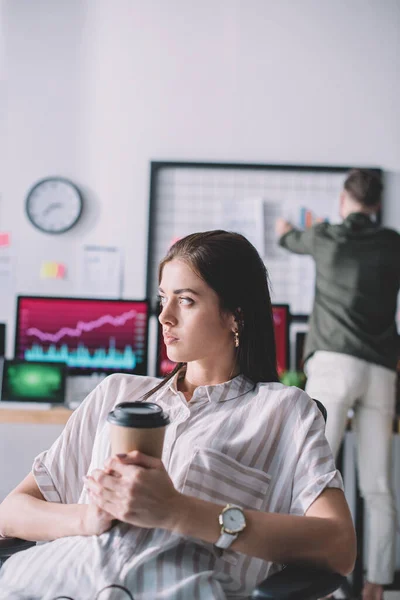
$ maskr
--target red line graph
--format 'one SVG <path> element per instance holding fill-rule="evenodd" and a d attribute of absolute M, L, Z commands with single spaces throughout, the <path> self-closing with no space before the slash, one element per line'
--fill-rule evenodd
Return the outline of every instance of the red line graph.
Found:
<path fill-rule="evenodd" d="M 134 319 L 137 313 L 134 309 L 117 316 L 104 315 L 93 321 L 88 322 L 78 321 L 78 322 L 75 328 L 65 327 L 62 328 L 54 334 L 44 332 L 34 327 L 28 328 L 25 334 L 39 338 L 42 342 L 46 341 L 56 343 L 63 337 L 80 337 L 83 332 L 88 332 L 97 329 L 106 324 L 110 324 L 116 327 L 124 325 L 128 320 Z"/>

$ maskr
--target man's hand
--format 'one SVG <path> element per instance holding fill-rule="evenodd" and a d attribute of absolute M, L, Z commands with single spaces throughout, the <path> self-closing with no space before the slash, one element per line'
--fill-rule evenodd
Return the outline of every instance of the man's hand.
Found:
<path fill-rule="evenodd" d="M 151 528 L 158 527 L 173 530 L 179 517 L 182 495 L 175 488 L 161 460 L 141 453 L 136 450 L 126 455 L 118 455 L 107 461 L 104 470 L 95 470 L 87 480 L 86 484 L 91 501 L 100 509 L 120 520 L 140 527 Z"/>
<path fill-rule="evenodd" d="M 289 222 L 282 218 L 278 218 L 276 221 L 275 226 L 275 231 L 279 238 L 281 237 L 293 229 L 293 226 Z"/>

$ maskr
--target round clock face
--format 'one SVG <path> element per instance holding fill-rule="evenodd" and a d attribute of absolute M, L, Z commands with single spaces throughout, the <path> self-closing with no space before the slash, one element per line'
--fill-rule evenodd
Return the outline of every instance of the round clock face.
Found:
<path fill-rule="evenodd" d="M 83 202 L 81 194 L 78 188 L 71 182 L 65 179 L 55 177 L 44 179 L 35 184 L 28 193 L 26 201 L 26 212 L 29 219 L 35 227 L 45 232 L 55 234 L 62 233 L 72 228 L 76 223 L 81 215 L 83 207 Z"/>

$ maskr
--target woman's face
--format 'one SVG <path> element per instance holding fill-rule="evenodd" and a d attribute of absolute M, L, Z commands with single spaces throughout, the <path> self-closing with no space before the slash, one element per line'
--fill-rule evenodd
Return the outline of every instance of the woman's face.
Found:
<path fill-rule="evenodd" d="M 225 360 L 228 352 L 234 358 L 234 337 L 233 333 L 236 327 L 233 315 L 229 313 L 222 313 L 217 293 L 190 268 L 186 262 L 178 259 L 174 259 L 164 265 L 159 290 L 162 311 L 158 319 L 162 325 L 164 340 L 166 344 L 169 359 L 176 362 L 187 362 L 198 361 L 213 364 L 224 356 Z"/>

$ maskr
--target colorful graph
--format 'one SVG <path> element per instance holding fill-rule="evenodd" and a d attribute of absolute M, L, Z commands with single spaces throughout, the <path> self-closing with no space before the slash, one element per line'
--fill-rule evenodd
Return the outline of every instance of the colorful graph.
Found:
<path fill-rule="evenodd" d="M 314 224 L 326 221 L 327 222 L 329 218 L 323 217 L 315 216 L 312 211 L 302 206 L 300 209 L 299 221 L 299 225 L 301 229 L 306 229 L 312 227 Z"/>
<path fill-rule="evenodd" d="M 106 324 L 110 324 L 115 327 L 123 326 L 128 320 L 132 319 L 137 315 L 136 311 L 132 310 L 116 317 L 109 315 L 104 315 L 98 319 L 87 323 L 80 321 L 77 324 L 75 328 L 65 327 L 62 328 L 54 334 L 41 331 L 35 327 L 32 327 L 27 330 L 27 335 L 37 336 L 41 341 L 57 342 L 65 336 L 72 337 L 80 337 L 83 332 L 88 332 L 101 327 Z"/>
<path fill-rule="evenodd" d="M 47 350 L 37 344 L 33 344 L 31 348 L 26 350 L 24 356 L 25 360 L 32 361 L 66 362 L 69 367 L 73 367 L 117 370 L 119 369 L 130 370 L 134 370 L 137 363 L 143 362 L 143 354 L 138 349 L 136 354 L 131 346 L 126 346 L 123 352 L 115 349 L 115 343 L 111 340 L 108 349 L 102 348 L 97 349 L 91 354 L 90 350 L 81 343 L 75 350 L 71 350 L 65 343 L 59 349 L 53 344 L 49 346 Z"/>
<path fill-rule="evenodd" d="M 129 371 L 145 375 L 147 368 L 147 344 L 148 302 L 66 298 L 20 297 L 18 305 L 16 356 L 31 361 L 66 362 L 69 368 L 77 372 L 88 371 Z"/>

